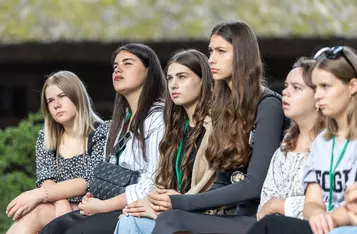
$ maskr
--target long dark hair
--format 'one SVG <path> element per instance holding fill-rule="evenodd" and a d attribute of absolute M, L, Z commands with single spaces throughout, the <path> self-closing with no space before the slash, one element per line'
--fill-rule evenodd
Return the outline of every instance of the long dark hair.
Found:
<path fill-rule="evenodd" d="M 300 134 L 300 130 L 298 125 L 292 121 L 289 127 L 286 131 L 286 133 L 280 147 L 283 152 L 286 153 L 290 151 L 294 151 L 296 149 L 298 138 Z M 302 68 L 302 77 L 305 84 L 312 89 L 315 88 L 312 82 L 311 74 L 313 69 L 316 64 L 316 60 L 310 58 L 302 57 L 295 62 L 292 68 Z M 320 110 L 318 113 L 318 118 L 317 118 L 313 128 L 310 131 L 310 135 L 311 133 L 314 139 L 325 127 L 326 125 L 326 118 L 322 114 Z"/>
<path fill-rule="evenodd" d="M 184 193 L 189 190 L 188 186 L 190 181 L 191 176 L 189 174 L 188 166 L 191 154 L 196 145 L 199 136 L 203 129 L 203 124 L 205 117 L 209 114 L 211 99 L 213 88 L 213 80 L 207 57 L 202 53 L 196 50 L 191 49 L 178 52 L 168 62 L 166 71 L 171 64 L 176 63 L 180 64 L 188 68 L 198 76 L 202 80 L 201 93 L 196 107 L 194 111 L 193 118 L 196 124 L 188 139 L 184 152 L 182 167 L 183 176 L 181 190 L 180 192 Z M 160 160 L 155 180 L 156 184 L 165 188 L 176 189 L 177 187 L 177 182 L 174 177 L 175 173 L 173 163 L 179 143 L 184 134 L 184 123 L 187 118 L 187 115 L 183 106 L 175 105 L 170 96 L 169 92 L 167 92 L 165 101 L 164 114 L 165 131 L 163 139 L 160 144 Z M 198 87 L 192 87 L 193 89 Z"/>
<path fill-rule="evenodd" d="M 256 36 L 249 26 L 243 22 L 231 22 L 219 24 L 213 28 L 211 35 L 218 35 L 233 45 L 233 51 L 232 89 L 231 91 L 226 82 L 222 80 L 215 83 L 214 99 L 212 111 L 213 134 L 210 137 L 206 153 L 206 156 L 210 166 L 218 171 L 224 171 L 241 167 L 246 166 L 250 158 L 251 152 L 251 148 L 248 141 L 250 132 L 253 127 L 258 104 L 263 95 L 262 87 L 265 84 L 263 76 L 263 65 Z"/>
<path fill-rule="evenodd" d="M 150 111 L 155 104 L 161 101 L 165 90 L 165 78 L 158 58 L 155 52 L 149 47 L 142 44 L 131 43 L 120 47 L 113 53 L 111 61 L 113 65 L 116 57 L 121 51 L 126 51 L 138 57 L 147 69 L 147 76 L 144 83 L 142 92 L 138 101 L 138 108 L 136 113 L 133 117 L 131 128 L 135 138 L 139 139 L 144 158 L 146 160 L 145 140 L 144 133 L 144 122 L 148 115 L 150 115 Z M 129 105 L 125 97 L 116 92 L 111 126 L 106 147 L 106 159 L 109 160 L 109 156 L 113 148 L 115 140 L 120 131 L 126 116 L 126 114 L 129 108 Z"/>

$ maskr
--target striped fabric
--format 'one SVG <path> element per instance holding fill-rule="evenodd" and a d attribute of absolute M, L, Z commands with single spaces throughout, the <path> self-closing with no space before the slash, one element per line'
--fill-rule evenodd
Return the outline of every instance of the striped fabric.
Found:
<path fill-rule="evenodd" d="M 159 144 L 163 136 L 164 132 L 164 128 L 163 113 L 161 109 L 150 114 L 147 118 L 144 123 L 144 130 L 146 150 L 146 160 L 144 160 L 139 140 L 135 138 L 131 132 L 131 137 L 128 141 L 124 150 L 120 157 L 119 161 L 119 165 L 125 168 L 139 172 L 140 176 L 137 184 L 130 185 L 126 187 L 125 193 L 127 204 L 129 204 L 137 200 L 142 199 L 146 197 L 150 189 L 154 184 L 154 173 L 156 169 L 157 164 L 159 160 Z"/>

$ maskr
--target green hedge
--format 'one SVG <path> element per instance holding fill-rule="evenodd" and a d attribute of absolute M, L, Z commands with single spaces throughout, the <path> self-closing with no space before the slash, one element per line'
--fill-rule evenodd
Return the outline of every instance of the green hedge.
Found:
<path fill-rule="evenodd" d="M 11 224 L 13 219 L 8 218 L 5 213 L 6 208 L 9 202 L 19 194 L 24 191 L 34 188 L 35 184 L 35 145 L 38 131 L 43 126 L 43 117 L 41 113 L 30 113 L 28 118 L 21 121 L 17 127 L 9 127 L 4 130 L 0 129 L 0 195 L 0 233 L 5 233 Z"/>

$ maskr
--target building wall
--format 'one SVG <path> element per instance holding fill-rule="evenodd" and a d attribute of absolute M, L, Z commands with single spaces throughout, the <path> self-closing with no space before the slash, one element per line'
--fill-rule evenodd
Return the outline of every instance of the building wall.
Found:
<path fill-rule="evenodd" d="M 42 86 L 46 76 L 58 70 L 69 70 L 74 72 L 84 81 L 93 100 L 97 111 L 106 119 L 110 118 L 115 93 L 112 86 L 111 76 L 112 70 L 110 62 L 112 52 L 125 42 L 110 43 L 92 42 L 60 42 L 56 43 L 32 43 L 0 45 L 0 128 L 16 124 L 30 112 L 37 111 L 40 107 L 40 95 Z M 304 38 L 297 39 L 281 38 L 260 38 L 259 43 L 266 70 L 266 76 L 268 80 L 268 85 L 274 90 L 281 92 L 284 79 L 297 57 L 310 55 L 322 47 L 338 44 L 346 44 L 357 48 L 357 39 L 332 38 L 328 39 Z M 208 41 L 182 41 L 144 42 L 155 50 L 163 67 L 174 52 L 180 49 L 194 48 L 207 53 Z"/>

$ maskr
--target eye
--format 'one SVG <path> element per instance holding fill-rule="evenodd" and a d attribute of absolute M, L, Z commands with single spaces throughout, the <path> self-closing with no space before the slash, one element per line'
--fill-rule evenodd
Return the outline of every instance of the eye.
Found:
<path fill-rule="evenodd" d="M 327 84 L 321 84 L 321 87 L 324 89 L 326 89 L 330 86 Z"/>
<path fill-rule="evenodd" d="M 227 51 L 221 50 L 223 49 L 218 49 L 218 52 L 221 53 L 225 53 Z"/>
<path fill-rule="evenodd" d="M 286 83 L 284 83 L 284 88 L 287 88 L 288 86 L 288 84 Z"/>
<path fill-rule="evenodd" d="M 48 104 L 54 101 L 52 100 L 54 99 L 51 99 L 47 100 L 47 102 Z"/>
<path fill-rule="evenodd" d="M 65 94 L 58 95 L 60 96 L 58 97 L 62 98 L 66 96 Z"/>
<path fill-rule="evenodd" d="M 185 75 L 181 75 L 180 74 L 179 79 L 185 79 L 187 77 Z"/>
<path fill-rule="evenodd" d="M 293 88 L 296 90 L 301 90 L 301 88 L 299 86 L 293 85 Z"/>
<path fill-rule="evenodd" d="M 167 81 L 168 81 L 172 80 L 172 76 L 168 76 L 166 77 Z"/>
<path fill-rule="evenodd" d="M 131 65 L 133 64 L 128 62 L 127 62 L 123 64 L 126 66 Z"/>
<path fill-rule="evenodd" d="M 213 51 L 210 47 L 208 50 L 210 54 L 213 52 Z"/>

